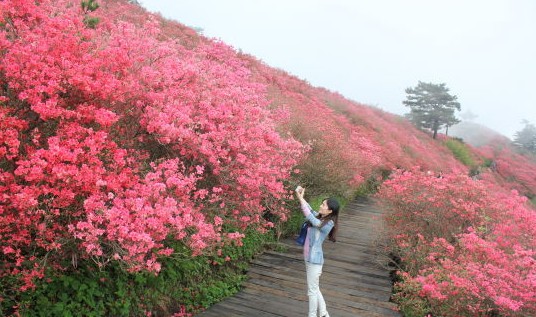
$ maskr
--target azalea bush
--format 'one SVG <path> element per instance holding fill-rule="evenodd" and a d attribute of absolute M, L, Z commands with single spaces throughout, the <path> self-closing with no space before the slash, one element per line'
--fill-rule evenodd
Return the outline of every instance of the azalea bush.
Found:
<path fill-rule="evenodd" d="M 92 262 L 81 262 L 76 269 L 72 267 L 60 272 L 47 272 L 47 278 L 35 281 L 36 287 L 31 291 L 19 293 L 17 297 L 11 296 L 16 290 L 2 289 L 3 302 L 0 306 L 0 315 L 11 315 L 16 310 L 23 316 L 190 316 L 235 293 L 240 289 L 240 285 L 246 278 L 245 272 L 248 262 L 263 249 L 266 242 L 273 241 L 264 234 L 253 229 L 245 232 L 241 248 L 234 245 L 228 245 L 222 248 L 221 252 L 211 255 L 192 256 L 189 247 L 180 241 L 176 241 L 173 246 L 176 254 L 161 259 L 162 270 L 156 275 L 149 271 L 129 272 L 125 271 L 118 262 L 112 262 L 104 269 L 100 269 Z"/>
<path fill-rule="evenodd" d="M 294 109 L 288 127 L 291 133 L 310 148 L 306 157 L 299 163 L 300 179 L 306 187 L 310 188 L 312 194 L 335 195 L 346 197 L 351 197 L 356 188 L 363 180 L 363 174 L 372 169 L 371 158 L 375 155 L 369 150 L 361 151 L 355 146 L 359 138 L 359 134 L 353 131 L 351 126 L 344 126 L 346 118 L 328 113 L 320 118 L 315 118 L 317 113 L 329 111 L 325 105 L 319 102 L 310 102 L 303 100 L 302 107 Z M 295 96 L 295 100 L 300 100 L 300 96 Z M 367 139 L 363 137 L 365 144 Z"/>
<path fill-rule="evenodd" d="M 489 177 L 505 188 L 515 189 L 521 194 L 526 196 L 530 199 L 536 198 L 536 162 L 533 157 L 516 153 L 510 144 L 499 143 L 493 146 L 485 146 L 474 149 L 476 153 L 482 156 L 488 162 L 487 166 L 490 172 Z"/>
<path fill-rule="evenodd" d="M 439 316 L 469 316 L 497 313 L 503 316 L 527 316 L 536 314 L 536 262 L 535 257 L 536 211 L 527 205 L 526 198 L 505 190 L 490 182 L 474 180 L 463 174 L 447 174 L 440 178 L 414 169 L 410 171 L 398 172 L 383 184 L 379 195 L 389 212 L 387 219 L 389 236 L 393 242 L 390 252 L 400 260 L 399 281 L 395 288 L 399 291 L 394 296 L 406 311 L 411 304 L 422 311 L 427 310 Z"/>
<path fill-rule="evenodd" d="M 193 50 L 164 35 L 157 17 L 148 15 L 143 26 L 124 20 L 120 10 L 88 10 L 71 1 L 0 1 L 0 259 L 2 263 L 0 277 L 8 289 L 33 290 L 37 279 L 45 278 L 50 270 L 61 271 L 90 262 L 102 269 L 112 262 L 129 272 L 147 271 L 156 274 L 161 271 L 161 259 L 178 255 L 173 246 L 179 240 L 192 251 L 188 256 L 216 253 L 227 245 L 239 245 L 247 229 L 264 232 L 286 218 L 288 211 L 281 203 L 290 193 L 285 184 L 303 152 L 303 146 L 291 138 L 283 138 L 276 130 L 274 122 L 282 113 L 269 110 L 264 86 L 250 80 L 250 72 L 232 49 L 220 42 L 203 41 Z M 88 26 L 88 16 L 96 19 Z"/>

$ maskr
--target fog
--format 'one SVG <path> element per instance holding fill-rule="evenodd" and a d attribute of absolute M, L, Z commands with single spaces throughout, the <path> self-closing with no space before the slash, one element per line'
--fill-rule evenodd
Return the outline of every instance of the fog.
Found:
<path fill-rule="evenodd" d="M 401 104 L 406 96 L 404 89 L 418 85 L 418 81 L 446 84 L 452 94 L 457 96 L 463 112 L 468 110 L 477 115 L 475 123 L 482 124 L 510 138 L 523 127 L 523 118 L 536 124 L 536 61 L 536 0 L 494 0 L 450 1 L 412 0 L 403 1 L 369 0 L 362 1 L 344 0 L 276 0 L 264 1 L 229 0 L 225 1 L 209 0 L 144 0 L 141 4 L 151 12 L 160 12 L 165 17 L 202 30 L 205 36 L 221 40 L 237 49 L 254 56 L 271 66 L 282 69 L 311 83 L 340 93 L 350 99 L 380 108 L 392 113 L 403 114 L 410 111 Z"/>

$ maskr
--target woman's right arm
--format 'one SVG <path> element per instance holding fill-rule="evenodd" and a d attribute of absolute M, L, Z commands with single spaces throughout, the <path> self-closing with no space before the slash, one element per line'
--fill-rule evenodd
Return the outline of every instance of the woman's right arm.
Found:
<path fill-rule="evenodd" d="M 305 189 L 300 186 L 298 186 L 296 190 L 296 195 L 300 202 L 301 207 L 303 215 L 307 218 L 310 214 L 314 214 L 312 215 L 316 217 L 316 213 L 311 207 L 308 202 L 304 199 L 304 195 Z"/>

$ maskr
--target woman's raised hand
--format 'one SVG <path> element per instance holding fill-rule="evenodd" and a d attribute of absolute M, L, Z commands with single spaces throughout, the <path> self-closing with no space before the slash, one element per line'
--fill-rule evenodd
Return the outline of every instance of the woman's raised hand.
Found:
<path fill-rule="evenodd" d="M 296 188 L 296 194 L 298 198 L 303 198 L 304 196 L 305 189 L 302 187 L 298 185 Z"/>

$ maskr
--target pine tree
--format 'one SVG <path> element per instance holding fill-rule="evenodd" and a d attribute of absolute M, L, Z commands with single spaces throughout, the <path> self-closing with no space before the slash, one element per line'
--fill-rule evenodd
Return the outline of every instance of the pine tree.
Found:
<path fill-rule="evenodd" d="M 536 128 L 533 124 L 526 120 L 523 120 L 523 124 L 525 125 L 523 129 L 515 133 L 514 138 L 514 144 L 523 150 L 527 151 L 531 153 L 536 154 Z"/>
<path fill-rule="evenodd" d="M 444 83 L 438 84 L 426 83 L 419 81 L 417 87 L 413 88 L 407 88 L 405 91 L 407 95 L 407 99 L 402 103 L 406 106 L 411 108 L 411 112 L 406 115 L 412 123 L 421 129 L 430 129 L 433 133 L 433 138 L 436 138 L 438 130 L 445 126 L 451 126 L 460 122 L 455 116 L 455 110 L 461 111 L 461 107 L 457 100 L 457 96 L 449 94 L 449 90 Z"/>

